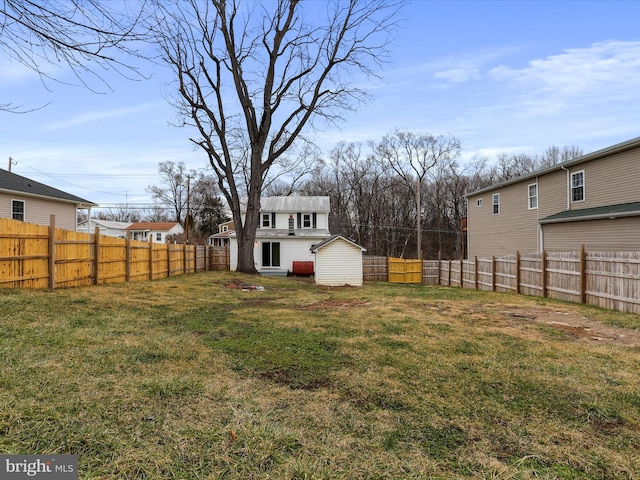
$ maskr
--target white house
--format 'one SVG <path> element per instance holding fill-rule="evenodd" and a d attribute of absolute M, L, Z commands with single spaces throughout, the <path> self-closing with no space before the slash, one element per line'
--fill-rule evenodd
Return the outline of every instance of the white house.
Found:
<path fill-rule="evenodd" d="M 315 256 L 315 283 L 320 285 L 337 286 L 342 286 L 346 285 L 355 286 L 362 286 L 363 282 L 363 267 L 362 254 L 366 249 L 355 243 L 339 235 L 335 235 L 312 247 L 311 251 Z"/>
<path fill-rule="evenodd" d="M 260 223 L 256 233 L 256 240 L 254 248 L 254 256 L 256 269 L 262 274 L 283 275 L 294 273 L 294 262 L 313 262 L 316 256 L 310 251 L 312 247 L 330 237 L 329 224 L 330 201 L 328 196 L 287 196 L 285 197 L 262 197 L 260 203 Z M 238 244 L 234 231 L 230 235 L 230 267 L 232 271 L 237 269 Z"/>
<path fill-rule="evenodd" d="M 136 222 L 127 227 L 127 232 L 132 240 L 147 241 L 151 238 L 154 243 L 166 243 L 167 239 L 167 236 L 184 234 L 184 229 L 178 222 Z"/>
<path fill-rule="evenodd" d="M 132 222 L 122 222 L 94 219 L 86 220 L 78 223 L 77 231 L 87 233 L 95 233 L 95 228 L 97 227 L 100 235 L 125 238 L 127 234 L 127 228 L 132 225 Z"/>

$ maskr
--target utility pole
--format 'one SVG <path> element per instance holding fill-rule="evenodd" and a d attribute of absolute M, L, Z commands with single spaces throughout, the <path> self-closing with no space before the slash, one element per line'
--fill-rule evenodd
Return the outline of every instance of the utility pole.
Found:
<path fill-rule="evenodd" d="M 186 244 L 189 244 L 189 227 L 190 205 L 190 178 L 191 177 L 187 176 L 187 207 L 185 223 L 186 239 Z"/>
<path fill-rule="evenodd" d="M 11 172 L 12 165 L 14 165 L 18 163 L 11 158 L 13 157 L 9 157 L 8 166 L 8 171 Z"/>

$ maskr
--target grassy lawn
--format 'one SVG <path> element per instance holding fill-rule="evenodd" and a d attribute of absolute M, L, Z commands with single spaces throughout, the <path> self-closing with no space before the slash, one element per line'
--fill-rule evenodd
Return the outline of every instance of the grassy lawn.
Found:
<path fill-rule="evenodd" d="M 640 347 L 576 336 L 569 330 L 531 320 L 537 315 L 582 315 L 603 324 L 640 328 L 640 317 L 528 297 L 435 287 L 375 283 L 356 288 L 319 288 L 304 280 L 241 276 L 233 273 L 212 272 L 157 281 L 51 291 L 0 290 L 0 453 L 43 454 L 78 454 L 81 479 L 196 479 L 640 479 Z M 234 279 L 264 286 L 264 291 L 244 291 L 228 288 Z"/>

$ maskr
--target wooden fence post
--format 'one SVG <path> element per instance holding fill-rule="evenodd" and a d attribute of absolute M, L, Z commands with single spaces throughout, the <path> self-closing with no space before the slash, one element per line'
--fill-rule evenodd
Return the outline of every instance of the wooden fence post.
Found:
<path fill-rule="evenodd" d="M 520 282 L 520 252 L 516 251 L 515 261 L 516 263 L 515 282 L 516 280 L 516 293 L 519 294 L 521 293 Z"/>
<path fill-rule="evenodd" d="M 55 239 L 56 229 L 55 225 L 56 223 L 54 214 L 51 214 L 50 217 L 49 236 L 48 240 L 49 246 L 49 262 L 48 269 L 49 267 L 48 284 L 49 288 L 52 289 L 55 287 Z"/>
<path fill-rule="evenodd" d="M 496 263 L 495 256 L 492 256 L 492 283 L 492 291 L 496 291 Z"/>
<path fill-rule="evenodd" d="M 167 277 L 170 277 L 171 275 L 171 244 L 167 244 Z"/>
<path fill-rule="evenodd" d="M 132 250 L 131 247 L 131 240 L 130 236 L 127 236 L 125 246 L 125 282 L 129 283 L 131 280 L 131 260 L 132 262 L 131 255 Z"/>
<path fill-rule="evenodd" d="M 541 257 L 541 277 L 542 297 L 545 298 L 547 297 L 547 251 L 543 250 Z"/>
<path fill-rule="evenodd" d="M 586 302 L 586 253 L 585 246 L 583 243 L 580 248 L 580 303 L 585 304 Z"/>
<path fill-rule="evenodd" d="M 152 235 L 149 239 L 149 267 L 148 265 L 149 273 L 149 280 L 153 280 L 153 269 L 154 261 L 153 242 L 153 238 Z"/>
<path fill-rule="evenodd" d="M 94 268 L 95 272 L 94 279 L 95 285 L 99 285 L 99 278 L 100 256 L 100 240 L 99 227 L 96 225 L 94 233 Z"/>
<path fill-rule="evenodd" d="M 183 274 L 187 274 L 188 272 L 187 264 L 188 260 L 188 247 L 186 243 L 184 244 L 183 245 L 183 270 Z"/>
<path fill-rule="evenodd" d="M 476 255 L 474 258 L 474 286 L 475 290 L 478 290 L 479 285 L 478 276 L 478 258 Z"/>

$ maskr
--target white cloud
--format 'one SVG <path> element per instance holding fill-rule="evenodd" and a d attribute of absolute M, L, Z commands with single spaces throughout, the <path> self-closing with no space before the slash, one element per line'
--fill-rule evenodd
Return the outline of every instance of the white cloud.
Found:
<path fill-rule="evenodd" d="M 608 41 L 594 44 L 587 48 L 567 49 L 560 54 L 530 61 L 527 67 L 520 69 L 503 66 L 493 68 L 489 73 L 490 77 L 498 81 L 510 82 L 514 88 L 530 89 L 530 93 L 557 96 L 571 96 L 582 95 L 607 97 L 613 92 L 622 92 L 628 89 L 633 89 L 630 94 L 637 96 L 640 85 L 640 42 Z"/>
<path fill-rule="evenodd" d="M 75 127 L 97 121 L 119 117 L 146 111 L 152 108 L 160 102 L 152 102 L 130 107 L 108 110 L 91 111 L 82 113 L 65 120 L 57 121 L 43 126 L 41 130 L 44 131 L 51 131 Z"/>

